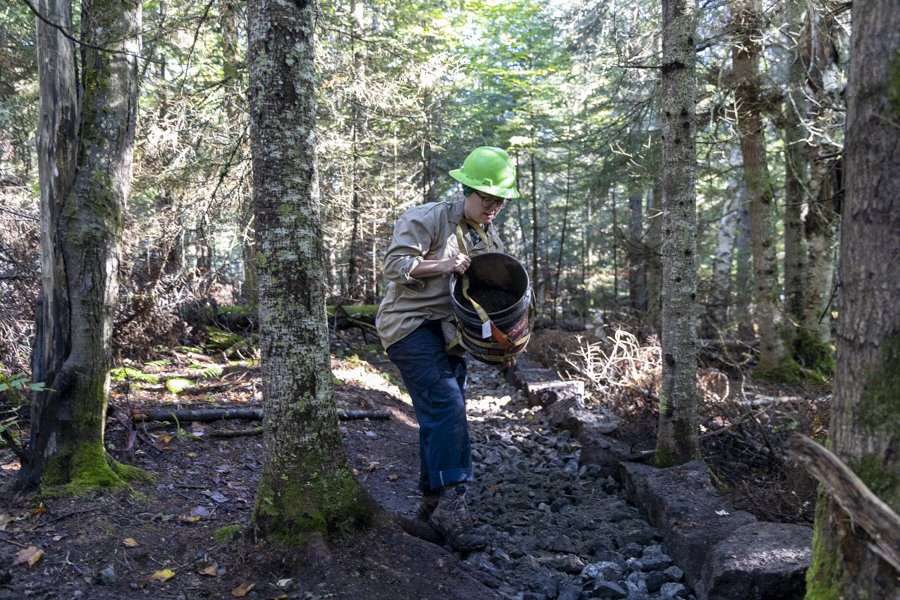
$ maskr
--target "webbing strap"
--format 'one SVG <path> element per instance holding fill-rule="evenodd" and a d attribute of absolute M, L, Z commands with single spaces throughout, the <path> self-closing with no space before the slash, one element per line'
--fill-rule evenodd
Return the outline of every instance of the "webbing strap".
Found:
<path fill-rule="evenodd" d="M 511 349 L 514 344 L 505 333 L 495 325 L 483 307 L 469 295 L 469 277 L 464 273 L 462 276 L 462 293 L 465 299 L 469 301 L 478 315 L 483 325 L 487 323 L 490 329 L 492 338 L 505 349 Z M 456 230 L 456 234 L 459 250 L 469 256 L 469 252 L 462 229 L 462 225 L 458 224 Z M 488 248 L 492 247 L 491 242 L 482 228 L 476 222 L 473 227 Z M 473 225 L 471 221 L 466 220 L 467 224 Z"/>

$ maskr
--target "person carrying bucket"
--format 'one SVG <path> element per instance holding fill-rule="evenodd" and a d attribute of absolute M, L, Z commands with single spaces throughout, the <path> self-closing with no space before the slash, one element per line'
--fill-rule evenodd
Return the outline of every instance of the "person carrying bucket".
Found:
<path fill-rule="evenodd" d="M 390 359 L 398 368 L 411 397 L 419 426 L 420 484 L 423 500 L 417 517 L 426 521 L 457 551 L 470 551 L 485 547 L 487 540 L 474 526 L 466 501 L 466 483 L 472 479 L 471 451 L 465 409 L 466 364 L 453 320 L 450 293 L 450 277 L 465 274 L 473 257 L 486 252 L 502 252 L 503 246 L 493 223 L 506 201 L 521 197 L 516 188 L 516 169 L 507 152 L 495 147 L 478 147 L 469 154 L 461 167 L 448 174 L 462 184 L 463 199 L 423 204 L 408 209 L 395 223 L 392 240 L 384 259 L 384 274 L 388 284 L 376 317 L 377 331 Z"/>

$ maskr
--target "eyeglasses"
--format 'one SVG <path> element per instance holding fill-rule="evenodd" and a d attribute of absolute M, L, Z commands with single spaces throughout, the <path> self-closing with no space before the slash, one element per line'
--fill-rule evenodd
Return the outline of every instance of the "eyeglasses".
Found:
<path fill-rule="evenodd" d="M 502 208 L 506 199 L 496 197 L 481 195 L 483 194 L 475 190 L 475 193 L 479 198 L 481 200 L 482 204 L 485 209 L 491 209 L 495 207 Z"/>

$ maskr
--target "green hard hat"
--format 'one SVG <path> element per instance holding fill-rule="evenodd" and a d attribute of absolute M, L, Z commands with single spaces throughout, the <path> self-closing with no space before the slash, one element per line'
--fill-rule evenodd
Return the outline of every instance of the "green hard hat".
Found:
<path fill-rule="evenodd" d="M 506 151 L 497 147 L 483 146 L 474 149 L 465 159 L 462 168 L 449 171 L 450 176 L 464 185 L 487 194 L 501 198 L 510 199 L 520 198 L 520 195 L 516 188 L 516 168 Z"/>

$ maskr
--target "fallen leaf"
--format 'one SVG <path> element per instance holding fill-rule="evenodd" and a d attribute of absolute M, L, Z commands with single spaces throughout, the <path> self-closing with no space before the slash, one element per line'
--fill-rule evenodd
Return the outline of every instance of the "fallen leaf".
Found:
<path fill-rule="evenodd" d="M 232 590 L 231 591 L 231 596 L 238 598 L 242 598 L 246 596 L 256 585 L 252 583 L 243 583 Z"/>
<path fill-rule="evenodd" d="M 51 539 L 55 542 L 57 542 L 63 539 L 66 536 L 63 534 L 59 534 L 61 535 L 54 535 Z"/>
<path fill-rule="evenodd" d="M 178 515 L 178 522 L 189 523 L 196 523 L 201 520 L 201 516 L 191 515 Z"/>
<path fill-rule="evenodd" d="M 163 569 L 154 572 L 150 577 L 151 580 L 162 582 L 166 582 L 173 578 L 176 574 L 173 570 L 169 569 Z"/>
<path fill-rule="evenodd" d="M 282 589 L 286 589 L 287 588 L 293 583 L 294 579 L 292 578 L 282 578 L 284 579 L 280 579 L 276 582 L 276 586 Z"/>
<path fill-rule="evenodd" d="M 16 566 L 25 564 L 29 567 L 32 567 L 38 563 L 44 556 L 44 551 L 35 546 L 30 546 L 17 552 L 13 564 Z"/>
<path fill-rule="evenodd" d="M 36 507 L 31 510 L 31 516 L 35 517 L 45 513 L 47 512 L 47 509 L 44 507 L 43 502 Z"/>
<path fill-rule="evenodd" d="M 390 481 L 396 481 L 399 479 L 399 475 L 396 474 L 396 473 L 392 473 L 388 475 L 387 479 Z"/>
<path fill-rule="evenodd" d="M 729 512 L 723 509 L 724 510 L 719 510 L 715 511 L 717 515 L 722 516 L 726 516 L 730 514 Z"/>
<path fill-rule="evenodd" d="M 156 439 L 164 445 L 169 445 L 174 438 L 174 436 L 168 433 L 161 433 L 156 435 Z"/>
<path fill-rule="evenodd" d="M 140 544 L 133 538 L 128 537 L 130 538 L 127 538 L 123 539 L 123 545 L 127 547 L 132 548 L 136 547 Z"/>
<path fill-rule="evenodd" d="M 199 574 L 214 577 L 218 575 L 218 567 L 215 563 L 211 565 L 206 567 L 198 571 Z"/>
<path fill-rule="evenodd" d="M 14 520 L 12 516 L 7 514 L 0 514 L 0 531 L 5 531 L 6 527 L 10 523 Z"/>

